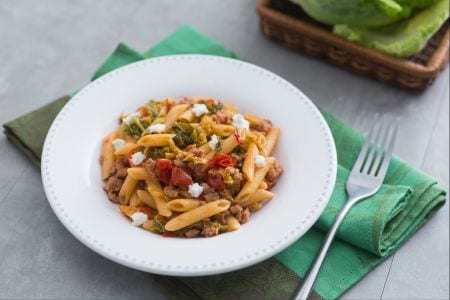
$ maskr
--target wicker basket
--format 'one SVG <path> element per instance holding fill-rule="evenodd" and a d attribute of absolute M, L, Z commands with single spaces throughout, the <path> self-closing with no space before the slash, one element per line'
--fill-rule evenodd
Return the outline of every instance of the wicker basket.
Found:
<path fill-rule="evenodd" d="M 432 37 L 424 49 L 416 55 L 408 59 L 400 59 L 366 47 L 348 41 L 333 34 L 330 27 L 322 25 L 306 16 L 300 7 L 286 0 L 261 0 L 257 8 L 261 21 L 261 28 L 264 34 L 288 47 L 311 56 L 317 57 L 362 75 L 369 76 L 381 81 L 396 85 L 410 90 L 419 91 L 424 89 L 432 83 L 438 74 L 447 64 L 449 57 L 449 31 L 448 22 Z"/>

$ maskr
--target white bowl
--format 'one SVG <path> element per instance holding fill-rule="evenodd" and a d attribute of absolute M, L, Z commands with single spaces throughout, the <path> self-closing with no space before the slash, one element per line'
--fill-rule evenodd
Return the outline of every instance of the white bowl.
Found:
<path fill-rule="evenodd" d="M 317 108 L 302 92 L 285 80 L 266 70 L 251 64 L 237 60 L 205 55 L 176 55 L 145 60 L 122 67 L 96 80 L 85 87 L 63 108 L 52 125 L 45 142 L 42 160 L 42 175 L 45 191 L 51 206 L 60 220 L 69 231 L 84 244 L 101 255 L 129 267 L 153 273 L 182 276 L 195 276 L 222 273 L 252 265 L 278 253 L 302 236 L 316 221 L 327 204 L 334 185 L 337 165 L 334 141 L 327 125 Z M 286 170 L 273 190 L 276 195 L 265 207 L 252 215 L 251 220 L 237 231 L 223 234 L 212 238 L 183 239 L 163 237 L 132 226 L 121 214 L 117 205 L 109 202 L 103 190 L 98 161 L 102 137 L 117 127 L 117 117 L 122 112 L 131 112 L 150 99 L 177 98 L 184 96 L 207 96 L 234 104 L 245 113 L 253 113 L 272 120 L 275 125 L 281 127 L 281 137 L 274 154 Z"/>

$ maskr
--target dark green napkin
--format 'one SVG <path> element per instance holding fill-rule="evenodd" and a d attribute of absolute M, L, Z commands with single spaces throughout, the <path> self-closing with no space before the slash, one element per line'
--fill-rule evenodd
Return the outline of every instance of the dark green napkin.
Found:
<path fill-rule="evenodd" d="M 434 180 L 397 158 L 393 158 L 384 184 L 379 192 L 370 199 L 355 206 L 339 230 L 337 239 L 333 244 L 326 262 L 316 283 L 314 297 L 336 298 L 382 261 L 395 250 L 423 224 L 445 201 L 445 192 L 437 186 Z M 316 254 L 333 220 L 346 200 L 345 183 L 350 170 L 358 154 L 363 141 L 362 136 L 349 127 L 325 112 L 322 112 L 331 130 L 336 143 L 339 164 L 336 185 L 329 203 L 315 226 L 304 236 L 284 251 L 260 264 L 242 270 L 220 275 L 203 277 L 178 278 L 162 276 L 157 277 L 167 289 L 169 294 L 177 298 L 238 299 L 286 298 L 290 297 Z M 189 27 L 183 27 L 148 51 L 142 54 L 121 43 L 100 68 L 95 72 L 94 79 L 121 66 L 150 57 L 165 55 L 193 53 L 217 55 L 236 58 L 236 55 Z M 4 125 L 6 136 L 38 166 L 46 132 L 57 113 L 70 98 L 66 96 Z"/>

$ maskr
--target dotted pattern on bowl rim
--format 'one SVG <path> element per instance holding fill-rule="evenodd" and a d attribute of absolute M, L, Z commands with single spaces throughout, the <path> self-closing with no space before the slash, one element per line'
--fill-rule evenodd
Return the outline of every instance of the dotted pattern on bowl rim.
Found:
<path fill-rule="evenodd" d="M 336 151 L 331 134 L 321 114 L 311 101 L 298 89 L 284 79 L 265 69 L 239 60 L 209 55 L 173 55 L 148 59 L 127 65 L 111 72 L 90 83 L 72 98 L 63 108 L 57 116 L 52 125 L 45 140 L 42 158 L 42 167 L 41 171 L 45 191 L 48 199 L 57 216 L 69 231 L 89 248 L 119 263 L 138 269 L 154 273 L 170 275 L 197 275 L 197 273 L 212 274 L 229 271 L 241 268 L 243 264 L 247 266 L 265 259 L 284 249 L 286 245 L 293 242 L 292 237 L 304 230 L 307 223 L 314 217 L 317 210 L 325 206 L 327 200 L 331 195 L 331 183 L 335 180 L 336 172 L 336 165 L 332 163 L 336 160 Z M 200 265 L 164 265 L 155 261 L 139 260 L 124 253 L 118 252 L 91 237 L 75 224 L 59 200 L 52 183 L 52 177 L 49 166 L 53 139 L 59 126 L 66 116 L 81 100 L 86 95 L 93 89 L 120 74 L 152 64 L 180 60 L 211 61 L 228 64 L 247 69 L 271 79 L 288 90 L 301 100 L 319 123 L 327 144 L 328 158 L 329 165 L 323 191 L 313 207 L 307 215 L 305 219 L 301 221 L 281 239 L 272 243 L 267 247 L 252 253 L 246 253 L 237 260 L 221 261 L 216 263 Z"/>

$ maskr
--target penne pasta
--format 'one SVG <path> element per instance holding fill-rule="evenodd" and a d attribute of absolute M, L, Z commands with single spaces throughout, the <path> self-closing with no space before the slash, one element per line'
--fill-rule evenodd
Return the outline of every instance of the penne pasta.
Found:
<path fill-rule="evenodd" d="M 196 208 L 187 212 L 183 213 L 172 219 L 167 222 L 165 226 L 165 230 L 170 231 L 175 231 L 186 227 L 192 224 L 212 216 L 226 210 L 230 207 L 230 201 L 221 199 L 223 200 L 217 200 Z"/>
<path fill-rule="evenodd" d="M 137 190 L 135 190 L 131 196 L 129 203 L 129 206 L 131 206 L 135 207 L 141 205 L 142 205 L 142 204 L 137 194 Z"/>
<path fill-rule="evenodd" d="M 223 106 L 222 111 L 231 113 L 235 113 L 239 111 L 238 110 L 236 106 L 226 103 L 223 103 Z"/>
<path fill-rule="evenodd" d="M 223 141 L 221 151 L 218 153 L 223 154 L 227 154 L 233 151 L 233 149 L 239 145 L 239 141 L 237 140 L 236 135 L 235 136 L 234 134 L 230 136 Z M 245 129 L 239 129 L 238 131 L 238 135 L 239 135 L 241 140 L 244 141 L 246 136 L 246 132 Z"/>
<path fill-rule="evenodd" d="M 224 124 L 214 124 L 212 127 L 213 133 L 219 136 L 226 137 L 227 137 L 231 135 L 235 132 L 235 128 L 233 126 Z"/>
<path fill-rule="evenodd" d="M 254 178 L 253 181 L 247 181 L 244 185 L 239 193 L 236 197 L 234 201 L 238 203 L 243 202 L 249 199 L 251 195 L 253 195 L 264 179 L 268 171 L 271 167 L 275 160 L 275 159 L 271 157 L 267 157 L 265 162 L 265 166 L 262 168 L 258 168 L 255 172 Z"/>
<path fill-rule="evenodd" d="M 200 150 L 205 154 L 206 154 L 211 151 L 213 150 L 210 147 L 208 143 L 206 143 L 197 148 L 199 150 Z"/>
<path fill-rule="evenodd" d="M 137 180 L 145 180 L 146 182 L 149 181 L 153 181 L 157 180 L 153 177 L 153 174 L 148 173 L 144 168 L 140 167 L 131 167 L 133 168 L 128 168 L 127 171 L 128 175 L 132 177 Z"/>
<path fill-rule="evenodd" d="M 153 198 L 148 191 L 142 190 L 136 190 L 137 196 L 140 202 L 154 209 L 158 209 L 157 208 L 156 204 Z"/>
<path fill-rule="evenodd" d="M 236 230 L 240 228 L 240 224 L 238 220 L 232 215 L 228 215 L 226 218 L 226 222 L 228 229 L 228 231 L 232 231 Z"/>
<path fill-rule="evenodd" d="M 244 201 L 239 203 L 240 206 L 245 207 L 250 205 L 256 202 L 264 203 L 270 200 L 274 197 L 274 194 L 266 190 L 262 189 L 257 189 L 255 193 L 248 198 L 248 199 Z"/>
<path fill-rule="evenodd" d="M 148 187 L 148 191 L 154 200 L 156 208 L 157 209 L 159 214 L 166 217 L 170 217 L 172 215 L 172 211 L 170 209 L 167 205 L 164 194 L 162 192 L 155 189 L 151 187 Z"/>
<path fill-rule="evenodd" d="M 182 114 L 187 110 L 189 106 L 186 104 L 180 104 L 172 107 L 168 113 L 165 120 L 164 125 L 168 128 L 174 123 L 175 123 Z"/>
<path fill-rule="evenodd" d="M 245 119 L 249 121 L 251 125 L 257 124 L 260 120 L 261 118 L 257 116 L 250 114 L 246 114 L 244 115 Z"/>
<path fill-rule="evenodd" d="M 102 150 L 100 158 L 101 163 L 102 167 L 102 178 L 103 180 L 107 179 L 110 175 L 110 173 L 114 160 L 114 148 L 112 144 L 112 142 L 115 138 L 116 136 L 116 132 L 112 132 L 108 136 L 104 138 L 102 145 Z"/>
<path fill-rule="evenodd" d="M 175 199 L 170 201 L 167 204 L 169 208 L 173 211 L 180 212 L 184 212 L 189 211 L 200 206 L 206 202 L 194 199 Z"/>
<path fill-rule="evenodd" d="M 184 122 L 192 122 L 195 118 L 195 116 L 191 109 L 188 109 L 182 113 L 179 117 L 179 121 L 180 120 Z"/>
<path fill-rule="evenodd" d="M 172 134 L 149 134 L 151 135 L 146 135 L 141 138 L 137 141 L 137 145 L 141 146 L 152 147 L 159 147 L 170 146 L 172 143 L 172 138 L 176 135 Z"/>
<path fill-rule="evenodd" d="M 278 128 L 274 127 L 268 132 L 266 138 L 266 142 L 264 146 L 264 155 L 269 156 L 272 152 L 279 138 L 280 132 L 280 128 Z"/>
<path fill-rule="evenodd" d="M 124 205 L 129 203 L 131 196 L 135 190 L 138 180 L 130 176 L 127 176 L 119 192 L 119 197 L 120 203 Z"/>
<path fill-rule="evenodd" d="M 268 189 L 268 185 L 266 181 L 262 181 L 259 187 L 257 188 L 265 190 Z"/>
<path fill-rule="evenodd" d="M 119 149 L 115 150 L 114 155 L 126 155 L 132 150 L 138 147 L 137 146 L 135 143 L 127 142 L 129 143 L 127 143 L 121 147 Z"/>
<path fill-rule="evenodd" d="M 245 177 L 248 181 L 253 181 L 255 168 L 255 159 L 257 154 L 258 156 L 258 151 L 257 147 L 255 143 L 251 143 L 248 147 L 242 169 L 242 171 Z"/>

